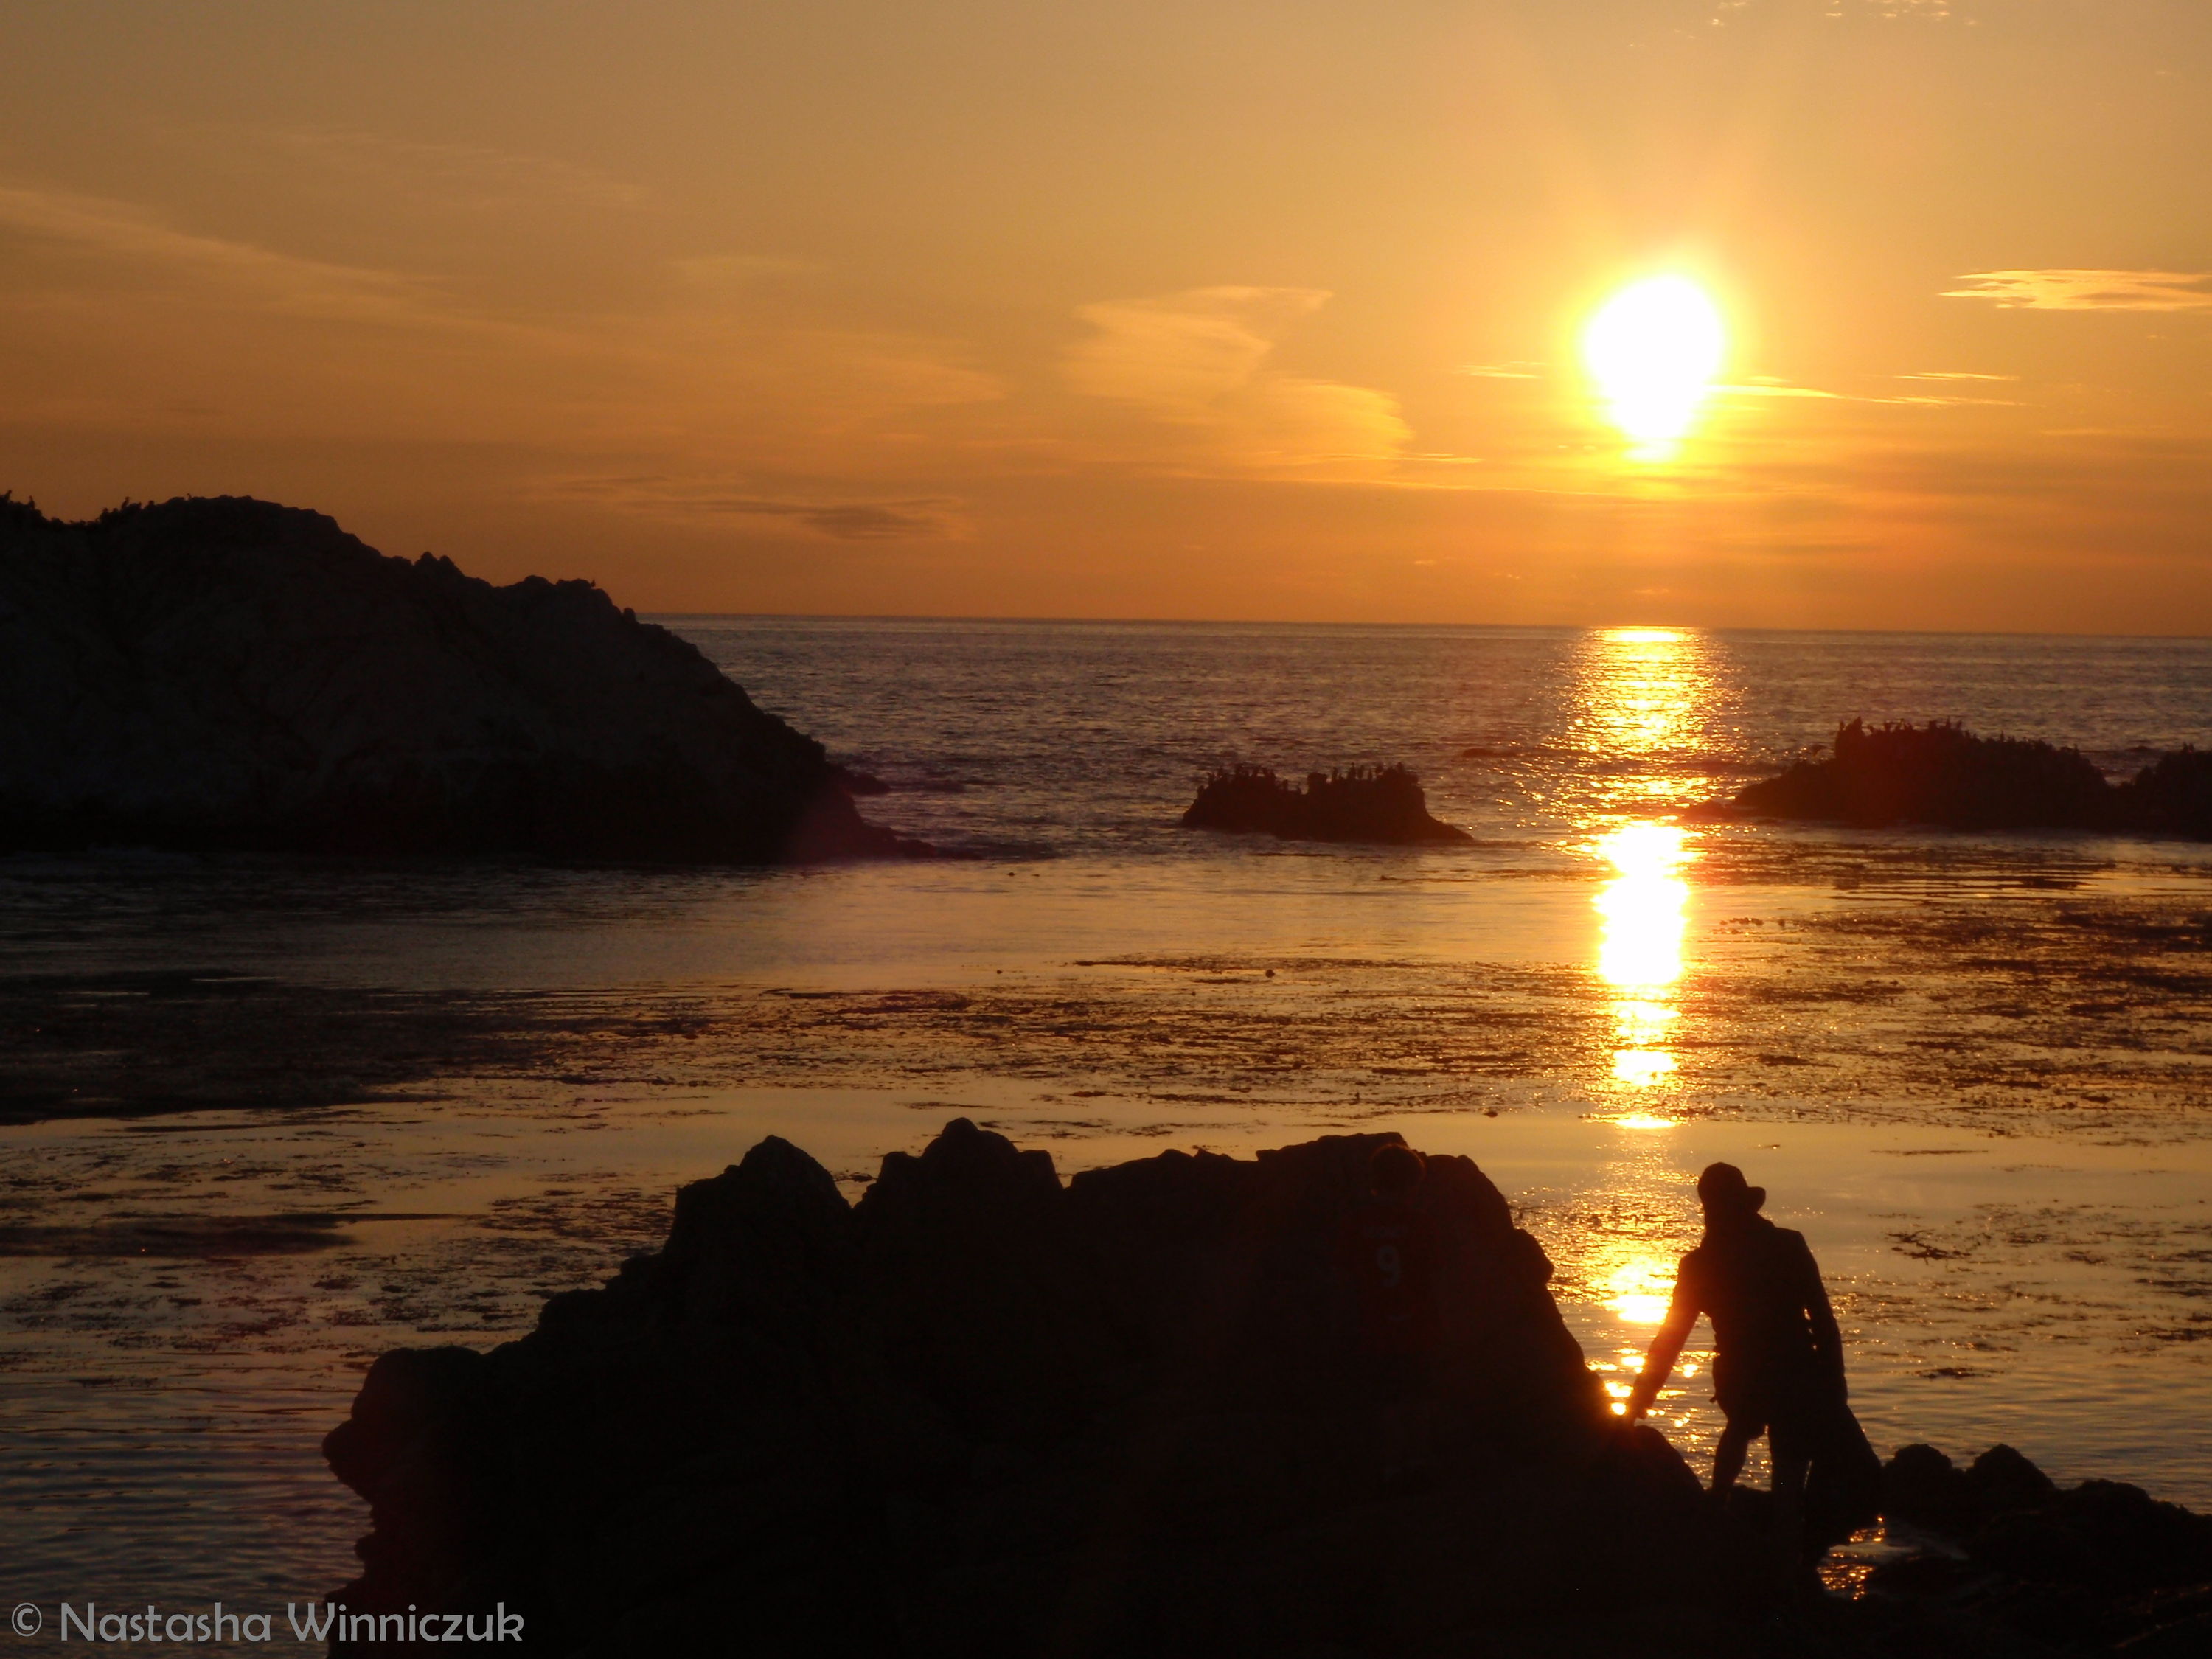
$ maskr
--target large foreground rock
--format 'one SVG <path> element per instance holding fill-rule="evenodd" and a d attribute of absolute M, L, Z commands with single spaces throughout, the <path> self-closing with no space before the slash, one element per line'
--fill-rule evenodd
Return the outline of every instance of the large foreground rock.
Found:
<path fill-rule="evenodd" d="M 1331 1244 L 1382 1135 L 1335 1136 L 1244 1159 L 1176 1152 L 1058 1181 L 1048 1157 L 957 1120 L 919 1157 L 894 1154 L 857 1206 L 805 1152 L 770 1138 L 721 1175 L 681 1189 L 666 1244 L 599 1290 L 555 1297 L 532 1334 L 495 1350 L 398 1350 L 378 1359 L 325 1453 L 373 1510 L 361 1577 L 336 1595 L 349 1617 L 419 1610 L 520 1614 L 531 1652 L 609 1659 L 700 1654 L 1251 1659 L 2009 1659 L 2100 1654 L 2192 1659 L 2212 1629 L 2212 1522 L 2106 1481 L 2061 1491 L 2017 1453 L 1996 1447 L 1962 1471 L 1924 1445 L 1901 1451 L 1885 1472 L 1885 1508 L 1927 1547 L 1888 1553 L 1855 1600 L 1788 1594 L 1766 1494 L 1746 1490 L 1716 1505 L 1659 1434 L 1619 1428 L 1552 1301 L 1545 1255 L 1474 1164 L 1432 1158 L 1421 1194 L 1441 1240 L 1445 1349 L 1410 1419 L 1427 1421 L 1428 1461 L 1411 1479 L 1388 1475 L 1386 1418 L 1353 1362 Z M 336 1655 L 431 1651 L 399 1643 L 337 1641 Z"/>
<path fill-rule="evenodd" d="M 427 554 L 414 562 L 380 556 L 320 514 L 247 499 L 184 499 L 113 510 L 88 523 L 63 523 L 0 497 L 0 849 L 109 843 L 378 854 L 519 854 L 566 857 L 756 862 L 875 856 L 924 851 L 861 820 L 819 744 L 758 708 L 691 645 L 616 606 L 591 583 L 532 579 L 497 588 Z"/>
<path fill-rule="evenodd" d="M 335 1471 L 373 1504 L 362 1577 L 337 1595 L 352 1610 L 506 1606 L 525 1613 L 532 1651 L 557 1654 L 1292 1656 L 1494 1652 L 1516 1632 L 1711 1631 L 1706 1511 L 1692 1475 L 1655 1432 L 1610 1431 L 1601 1393 L 1546 1288 L 1550 1264 L 1471 1162 L 1433 1158 L 1424 1190 L 1446 1247 L 1440 1293 L 1451 1336 L 1427 1395 L 1434 1459 L 1418 1480 L 1385 1479 L 1376 1412 L 1352 1366 L 1332 1243 L 1382 1135 L 1336 1136 L 1243 1160 L 1176 1152 L 1059 1181 L 1048 1157 L 956 1121 L 918 1158 L 896 1154 L 854 1207 L 803 1152 L 771 1138 L 719 1177 L 683 1188 L 665 1250 L 630 1262 L 605 1289 L 555 1297 L 533 1334 L 483 1356 L 454 1348 L 385 1354 L 326 1448 Z"/>

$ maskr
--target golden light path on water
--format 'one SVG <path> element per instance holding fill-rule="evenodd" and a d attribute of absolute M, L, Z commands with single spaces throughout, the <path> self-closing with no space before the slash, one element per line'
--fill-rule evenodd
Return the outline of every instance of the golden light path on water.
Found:
<path fill-rule="evenodd" d="M 1679 826 L 1643 820 L 1624 825 L 1602 837 L 1597 848 L 1619 872 L 1601 888 L 1595 902 L 1601 921 L 1597 972 L 1617 994 L 1613 1007 L 1617 1046 L 1612 1060 L 1614 1080 L 1632 1088 L 1648 1088 L 1675 1072 L 1676 1058 L 1663 1044 L 1679 1014 L 1667 995 L 1680 977 L 1689 887 L 1678 872 L 1688 857 L 1685 833 Z"/>
<path fill-rule="evenodd" d="M 1687 789 L 1701 787 L 1698 768 L 1676 763 L 1707 752 L 1721 692 L 1707 641 L 1692 630 L 1620 627 L 1592 635 L 1578 674 L 1577 746 L 1606 763 L 1615 781 L 1601 810 L 1586 823 L 1584 849 L 1607 872 L 1595 896 L 1595 975 L 1608 993 L 1613 1040 L 1604 1088 L 1614 1100 L 1601 1115 L 1617 1143 L 1594 1179 L 1615 1212 L 1638 1220 L 1612 1231 L 1598 1243 L 1587 1279 L 1606 1308 L 1630 1331 L 1613 1361 L 1600 1363 L 1616 1411 L 1622 1410 L 1639 1359 L 1643 1333 L 1663 1321 L 1675 1273 L 1683 1172 L 1674 1168 L 1668 1133 L 1678 1120 L 1669 1109 L 1680 1087 L 1675 1046 L 1692 897 L 1687 874 L 1698 855 L 1694 835 L 1675 821 Z M 1703 1356 L 1686 1352 L 1676 1381 L 1698 1375 Z M 1662 1419 L 1683 1391 L 1662 1396 Z"/>
<path fill-rule="evenodd" d="M 1613 870 L 1594 900 L 1600 921 L 1596 969 L 1613 994 L 1613 1081 L 1630 1091 L 1659 1091 L 1678 1067 L 1667 1038 L 1680 1016 L 1672 994 L 1683 975 L 1690 890 L 1682 872 L 1697 854 L 1687 831 L 1670 819 L 1650 815 L 1654 806 L 1679 807 L 1680 782 L 1658 764 L 1674 753 L 1700 749 L 1714 690 L 1701 640 L 1685 630 L 1618 628 L 1601 634 L 1586 658 L 1580 685 L 1584 745 L 1620 769 L 1626 781 L 1594 837 L 1591 850 Z M 1632 1111 L 1616 1121 L 1629 1127 L 1654 1126 L 1666 1120 L 1649 1111 Z"/>

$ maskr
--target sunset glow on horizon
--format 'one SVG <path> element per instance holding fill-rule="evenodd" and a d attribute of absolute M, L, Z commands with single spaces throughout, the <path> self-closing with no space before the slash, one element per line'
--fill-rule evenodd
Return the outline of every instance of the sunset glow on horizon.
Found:
<path fill-rule="evenodd" d="M 25 0 L 5 27 L 16 93 L 0 116 L 0 487 L 71 518 L 173 494 L 246 494 L 319 509 L 386 552 L 437 551 L 491 579 L 587 576 L 639 611 L 1592 625 L 1631 614 L 1706 627 L 2212 632 L 2212 173 L 2183 159 L 2212 151 L 2212 9 L 2031 0 L 1972 8 L 1846 0 L 1274 9 L 1131 0 L 1101 12 L 973 3 L 921 11 L 878 0 L 524 7 L 507 0 L 122 8 Z"/>

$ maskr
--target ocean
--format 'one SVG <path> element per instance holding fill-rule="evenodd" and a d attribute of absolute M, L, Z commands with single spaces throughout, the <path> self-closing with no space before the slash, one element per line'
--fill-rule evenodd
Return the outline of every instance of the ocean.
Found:
<path fill-rule="evenodd" d="M 2118 776 L 2162 748 L 2212 743 L 2212 641 L 1911 635 L 666 617 L 756 698 L 889 786 L 863 812 L 957 857 L 909 864 L 771 872 L 356 864 L 112 854 L 0 862 L 0 1012 L 19 1104 L 0 1130 L 0 1559 L 20 1599 L 274 1607 L 324 1595 L 350 1577 L 365 1507 L 326 1475 L 317 1449 L 376 1352 L 408 1342 L 495 1343 L 527 1328 L 544 1294 L 594 1281 L 661 1235 L 673 1186 L 717 1171 L 769 1132 L 807 1147 L 857 1196 L 879 1159 L 964 1115 L 1053 1153 L 1063 1172 L 1182 1146 L 1241 1152 L 1357 1127 L 1476 1158 L 1554 1260 L 1554 1289 L 1591 1361 L 1623 1393 L 1697 1220 L 1691 1182 L 1712 1158 L 1739 1162 L 1819 1254 L 1850 1341 L 1855 1403 L 1877 1445 L 2014 1443 L 2062 1479 L 2107 1476 L 2212 1506 L 2212 1456 L 2198 1422 L 2212 1352 L 2212 848 L 2149 840 L 1676 822 L 1679 814 L 1821 748 L 1842 719 L 1938 719 L 2076 745 Z M 1237 761 L 1304 771 L 1404 762 L 1472 845 L 1412 849 L 1323 846 L 1182 830 L 1176 821 L 1206 771 Z M 1701 1459 L 1717 1427 L 1696 1344 L 1656 1421 Z"/>

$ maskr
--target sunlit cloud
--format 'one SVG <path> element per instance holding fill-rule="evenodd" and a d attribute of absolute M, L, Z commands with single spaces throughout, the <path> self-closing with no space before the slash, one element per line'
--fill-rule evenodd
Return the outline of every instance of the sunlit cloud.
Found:
<path fill-rule="evenodd" d="M 1546 367 L 1541 362 L 1516 361 L 1494 364 L 1469 364 L 1459 366 L 1458 373 L 1475 378 L 1516 380 L 1534 380 L 1540 378 L 1540 371 Z"/>
<path fill-rule="evenodd" d="M 1982 382 L 2002 382 L 2015 381 L 2020 378 L 2014 375 L 1958 371 L 1926 371 L 1898 374 L 1893 378 L 1908 380 Z"/>
<path fill-rule="evenodd" d="M 1941 22 L 1951 20 L 1960 9 L 1959 0 L 1822 0 L 1821 13 L 1829 22 L 1839 22 L 1852 15 L 1866 15 L 1893 20 L 1915 19 Z M 1717 28 L 1772 7 L 1772 0 L 1715 0 L 1708 21 Z"/>
<path fill-rule="evenodd" d="M 1164 423 L 1202 434 L 1212 459 L 1254 468 L 1296 467 L 1336 462 L 1373 462 L 1396 459 L 1412 436 L 1393 398 L 1377 390 L 1286 374 L 1266 367 L 1282 332 L 1328 301 L 1326 291 L 1302 289 L 1225 286 L 1080 307 L 1077 313 L 1093 332 L 1067 349 L 1062 364 L 1069 387 L 1081 395 L 1118 402 Z"/>
<path fill-rule="evenodd" d="M 1751 376 L 1740 384 L 1714 386 L 1711 390 L 1715 395 L 1725 397 L 1790 398 L 1841 403 L 1900 404 L 1935 408 L 1966 405 L 2016 406 L 2016 400 L 1976 397 L 1945 396 L 1924 393 L 1881 396 L 1838 392 L 1791 384 L 1777 377 Z M 1897 376 L 1893 379 L 1948 382 L 2008 381 L 2016 377 L 1960 374 L 1930 374 Z"/>
<path fill-rule="evenodd" d="M 1715 385 L 1711 389 L 1715 394 L 1740 396 L 1843 400 L 1846 394 L 1790 384 L 1768 377 L 1749 377 L 1743 384 Z"/>
<path fill-rule="evenodd" d="M 1945 292 L 1942 297 L 1990 300 L 2001 307 L 2060 310 L 2113 310 L 2165 312 L 2212 310 L 2212 273 L 2069 269 L 2035 270 L 2007 270 L 1970 274 L 1959 278 L 1975 286 Z"/>
<path fill-rule="evenodd" d="M 1097 331 L 1069 349 L 1065 359 L 1069 383 L 1079 392 L 1135 403 L 1164 416 L 1190 416 L 1206 410 L 1215 400 L 1248 386 L 1276 347 L 1276 337 L 1286 326 L 1322 307 L 1330 296 L 1323 290 L 1226 285 L 1132 301 L 1102 302 L 1079 307 L 1077 314 Z"/>

